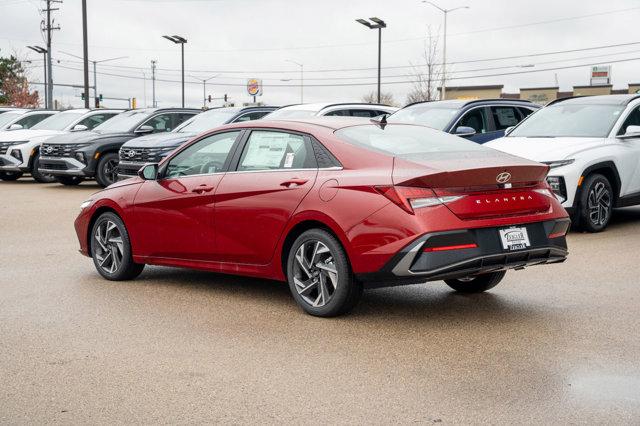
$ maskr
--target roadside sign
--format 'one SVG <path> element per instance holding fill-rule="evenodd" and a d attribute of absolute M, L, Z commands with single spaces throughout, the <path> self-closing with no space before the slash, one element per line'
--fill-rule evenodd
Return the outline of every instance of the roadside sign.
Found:
<path fill-rule="evenodd" d="M 261 96 L 262 94 L 262 81 L 259 79 L 252 78 L 247 80 L 247 91 L 250 96 Z"/>
<path fill-rule="evenodd" d="M 590 81 L 592 86 L 601 85 L 607 85 L 611 84 L 611 68 L 610 64 L 605 66 L 592 66 L 591 71 L 591 77 Z"/>

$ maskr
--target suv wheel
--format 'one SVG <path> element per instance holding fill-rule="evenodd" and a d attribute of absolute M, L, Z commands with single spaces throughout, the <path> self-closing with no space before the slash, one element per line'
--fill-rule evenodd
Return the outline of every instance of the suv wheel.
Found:
<path fill-rule="evenodd" d="M 612 212 L 614 196 L 613 190 L 609 181 L 605 176 L 598 174 L 592 174 L 586 178 L 580 195 L 578 215 L 578 222 L 581 229 L 588 232 L 600 232 L 606 228 L 610 220 Z"/>
<path fill-rule="evenodd" d="M 289 286 L 292 294 L 297 303 L 308 314 L 321 317 L 333 317 L 349 312 L 357 303 L 362 293 L 362 285 L 354 279 L 346 253 L 337 239 L 326 231 L 319 229 L 313 229 L 305 232 L 296 239 L 288 254 L 287 263 L 287 274 Z"/>
<path fill-rule="evenodd" d="M 34 179 L 35 180 L 40 183 L 51 183 L 56 181 L 56 178 L 52 175 L 45 173 L 39 171 L 39 163 L 40 155 L 38 151 L 35 156 L 33 161 L 31 174 Z"/>
<path fill-rule="evenodd" d="M 18 172 L 0 172 L 0 180 L 9 181 L 14 181 L 19 179 L 23 174 L 24 173 Z"/>
<path fill-rule="evenodd" d="M 95 267 L 100 274 L 106 279 L 116 281 L 133 279 L 139 275 L 144 269 L 145 264 L 138 264 L 133 261 L 131 247 L 128 233 L 124 224 L 120 218 L 115 214 L 110 212 L 101 214 L 93 225 L 91 233 L 91 252 Z"/>
<path fill-rule="evenodd" d="M 96 180 L 101 187 L 106 187 L 112 184 L 117 181 L 117 173 L 119 158 L 117 153 L 107 153 L 102 156 L 98 163 L 96 171 Z"/>
<path fill-rule="evenodd" d="M 69 186 L 75 186 L 80 184 L 84 179 L 83 177 L 75 176 L 55 176 L 55 180 L 64 185 Z"/>
<path fill-rule="evenodd" d="M 504 277 L 507 271 L 499 271 L 490 273 L 456 279 L 445 280 L 446 284 L 457 292 L 466 293 L 478 293 L 486 291 L 498 285 Z"/>

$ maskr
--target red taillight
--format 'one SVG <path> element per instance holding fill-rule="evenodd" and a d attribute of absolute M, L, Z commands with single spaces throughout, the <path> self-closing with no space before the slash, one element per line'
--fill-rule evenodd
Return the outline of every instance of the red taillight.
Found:
<path fill-rule="evenodd" d="M 464 196 L 450 196 L 438 197 L 433 190 L 428 188 L 401 186 L 375 186 L 376 191 L 383 195 L 391 201 L 409 213 L 414 214 L 414 209 L 418 208 L 435 206 L 444 204 L 455 201 Z"/>
<path fill-rule="evenodd" d="M 451 250 L 469 249 L 478 247 L 476 243 L 472 243 L 470 244 L 466 244 L 454 245 L 435 247 L 430 247 L 424 248 L 423 252 L 435 252 Z"/>

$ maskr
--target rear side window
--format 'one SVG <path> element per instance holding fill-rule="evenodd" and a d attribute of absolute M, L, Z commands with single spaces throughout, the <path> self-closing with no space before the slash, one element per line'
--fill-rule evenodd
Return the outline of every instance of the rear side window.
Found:
<path fill-rule="evenodd" d="M 256 171 L 265 170 L 313 168 L 317 167 L 314 154 L 306 139 L 302 135 L 273 131 L 265 131 L 257 130 L 252 132 L 244 148 L 238 167 L 238 171 Z"/>
<path fill-rule="evenodd" d="M 519 113 L 515 107 L 507 106 L 492 106 L 491 110 L 495 125 L 496 129 L 494 130 L 503 130 L 510 127 L 517 125 L 520 121 L 520 117 Z"/>
<path fill-rule="evenodd" d="M 256 120 L 261 118 L 270 112 L 271 111 L 255 111 L 253 112 L 245 113 L 234 120 L 234 122 L 240 122 L 251 121 Z"/>
<path fill-rule="evenodd" d="M 414 155 L 444 152 L 456 152 L 485 151 L 489 150 L 474 142 L 452 135 L 426 127 L 413 125 L 389 124 L 383 129 L 376 125 L 368 125 L 348 127 L 336 131 L 335 135 L 346 142 L 355 145 L 392 155 L 409 158 Z"/>
<path fill-rule="evenodd" d="M 326 116 L 351 116 L 350 111 L 345 109 L 341 110 L 337 110 L 331 111 L 323 115 Z"/>

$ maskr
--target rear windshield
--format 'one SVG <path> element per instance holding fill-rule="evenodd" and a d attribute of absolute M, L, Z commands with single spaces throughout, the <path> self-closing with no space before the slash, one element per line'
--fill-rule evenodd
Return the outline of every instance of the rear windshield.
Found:
<path fill-rule="evenodd" d="M 437 153 L 456 153 L 474 151 L 488 151 L 476 143 L 465 139 L 426 127 L 417 125 L 387 124 L 384 129 L 377 125 L 366 125 L 343 128 L 335 132 L 336 136 L 348 143 L 395 156 L 407 158 L 420 154 Z"/>

